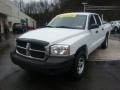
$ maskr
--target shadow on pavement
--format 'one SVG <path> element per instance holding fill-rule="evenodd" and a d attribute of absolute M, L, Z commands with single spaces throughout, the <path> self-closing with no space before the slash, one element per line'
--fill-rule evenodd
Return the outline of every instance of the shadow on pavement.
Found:
<path fill-rule="evenodd" d="M 120 61 L 113 61 L 111 62 L 88 62 L 88 69 L 84 76 L 79 80 L 74 80 L 74 79 L 71 75 L 65 76 L 54 76 L 56 77 L 49 76 L 45 76 L 37 74 L 35 75 L 29 74 L 21 70 L 17 71 L 19 72 L 14 73 L 10 76 L 4 80 L 2 81 L 1 86 L 1 90 L 120 90 L 120 85 L 119 87 L 120 80 L 119 75 L 120 77 L 120 69 L 119 71 L 120 65 Z"/>

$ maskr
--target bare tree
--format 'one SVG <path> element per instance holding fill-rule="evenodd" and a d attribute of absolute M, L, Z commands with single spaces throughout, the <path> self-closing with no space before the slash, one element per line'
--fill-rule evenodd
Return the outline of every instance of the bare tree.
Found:
<path fill-rule="evenodd" d="M 25 7 L 25 4 L 23 0 L 13 0 L 13 2 L 19 9 L 20 7 L 20 10 L 24 12 L 25 10 L 24 11 Z"/>

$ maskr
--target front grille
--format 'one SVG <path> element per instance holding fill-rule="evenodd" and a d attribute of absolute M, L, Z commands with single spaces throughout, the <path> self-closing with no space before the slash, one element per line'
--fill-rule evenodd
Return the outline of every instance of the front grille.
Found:
<path fill-rule="evenodd" d="M 22 39 L 24 40 L 16 40 L 16 52 L 21 55 L 29 58 L 40 60 L 45 60 L 48 55 L 48 52 L 45 47 L 49 44 L 46 42 L 46 43 L 42 41 L 43 42 L 32 40 L 26 40 Z"/>
<path fill-rule="evenodd" d="M 17 47 L 17 51 L 22 54 L 25 55 L 26 54 L 26 50 L 21 48 Z"/>
<path fill-rule="evenodd" d="M 44 46 L 39 44 L 33 43 L 31 43 L 30 47 L 31 45 L 31 49 L 43 51 L 45 51 L 45 50 Z"/>
<path fill-rule="evenodd" d="M 26 42 L 17 40 L 17 45 L 18 45 L 25 48 L 27 43 Z"/>
<path fill-rule="evenodd" d="M 33 57 L 40 58 L 44 58 L 45 54 L 46 53 L 40 52 L 38 52 L 30 51 L 30 55 Z"/>

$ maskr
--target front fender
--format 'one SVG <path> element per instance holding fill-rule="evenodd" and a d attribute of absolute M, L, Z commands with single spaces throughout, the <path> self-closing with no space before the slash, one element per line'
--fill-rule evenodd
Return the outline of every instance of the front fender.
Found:
<path fill-rule="evenodd" d="M 60 44 L 66 44 L 70 45 L 70 55 L 71 55 L 75 54 L 77 50 L 81 47 L 85 45 L 88 46 L 89 45 L 89 41 L 90 37 L 89 39 L 90 34 L 89 33 L 85 33 L 83 34 L 82 34 L 78 36 L 71 38 L 59 43 Z"/>

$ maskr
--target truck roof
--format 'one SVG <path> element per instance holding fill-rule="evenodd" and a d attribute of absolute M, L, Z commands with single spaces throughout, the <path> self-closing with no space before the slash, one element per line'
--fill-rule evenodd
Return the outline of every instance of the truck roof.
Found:
<path fill-rule="evenodd" d="M 92 14 L 96 14 L 96 13 L 84 12 L 74 12 L 70 13 L 64 13 L 59 15 L 63 15 L 68 14 L 81 15 L 87 15 L 88 16 Z"/>

